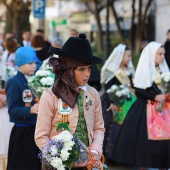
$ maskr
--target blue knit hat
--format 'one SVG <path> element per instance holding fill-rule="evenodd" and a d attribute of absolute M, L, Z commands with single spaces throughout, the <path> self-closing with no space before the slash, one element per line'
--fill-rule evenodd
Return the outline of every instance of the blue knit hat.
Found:
<path fill-rule="evenodd" d="M 33 62 L 37 62 L 38 60 L 36 53 L 33 47 L 21 47 L 17 49 L 16 52 L 15 57 L 16 65 L 19 67 L 23 65 L 28 64 Z"/>

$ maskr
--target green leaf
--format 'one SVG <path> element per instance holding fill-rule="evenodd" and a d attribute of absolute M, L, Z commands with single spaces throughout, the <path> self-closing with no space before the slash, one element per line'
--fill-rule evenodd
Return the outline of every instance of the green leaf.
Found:
<path fill-rule="evenodd" d="M 70 128 L 68 124 L 66 123 L 59 122 L 57 125 L 56 131 L 57 130 L 58 131 L 62 129 L 63 128 L 69 131 L 70 131 Z"/>
<path fill-rule="evenodd" d="M 74 144 L 72 150 L 69 150 L 70 155 L 69 156 L 68 160 L 64 161 L 63 162 L 64 165 L 69 169 L 71 169 L 73 164 L 74 164 L 74 162 L 78 159 L 79 155 L 79 153 L 76 148 L 76 144 L 75 146 Z"/>

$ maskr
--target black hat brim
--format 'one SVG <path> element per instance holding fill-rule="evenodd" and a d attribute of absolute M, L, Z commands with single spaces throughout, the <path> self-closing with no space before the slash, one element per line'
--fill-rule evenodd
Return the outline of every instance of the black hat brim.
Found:
<path fill-rule="evenodd" d="M 63 51 L 59 48 L 50 47 L 49 49 L 49 53 L 54 54 L 65 57 L 68 57 L 78 60 L 91 63 L 91 64 L 95 63 L 93 64 L 103 64 L 103 59 L 102 59 L 98 57 L 93 56 L 93 57 L 91 60 L 89 57 L 83 56 L 78 56 L 74 54 Z"/>

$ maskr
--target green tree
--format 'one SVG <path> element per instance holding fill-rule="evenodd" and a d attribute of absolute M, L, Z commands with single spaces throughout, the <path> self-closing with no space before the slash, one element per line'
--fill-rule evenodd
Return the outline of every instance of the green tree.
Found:
<path fill-rule="evenodd" d="M 119 36 L 123 44 L 124 42 L 125 44 L 125 38 L 124 38 L 122 29 L 120 25 L 119 18 L 119 17 L 116 11 L 114 2 L 116 1 L 114 0 L 110 0 L 110 5 L 109 5 L 111 9 L 112 14 L 115 19 L 115 22 L 117 26 Z"/>
<path fill-rule="evenodd" d="M 97 30 L 97 43 L 99 52 L 103 51 L 104 47 L 103 39 L 102 28 L 101 22 L 100 15 L 101 10 L 105 8 L 106 6 L 105 2 L 102 0 L 84 0 L 85 6 L 86 4 L 87 9 L 93 14 L 96 20 Z M 82 1 L 83 1 L 83 0 L 79 0 Z"/>
<path fill-rule="evenodd" d="M 4 4 L 7 10 L 6 15 L 6 23 L 5 32 L 13 32 L 15 34 L 19 41 L 21 41 L 22 37 L 22 31 L 25 29 L 30 29 L 30 25 L 29 18 L 31 10 L 31 0 L 13 0 L 9 1 L 5 0 L 0 0 L 0 2 Z"/>

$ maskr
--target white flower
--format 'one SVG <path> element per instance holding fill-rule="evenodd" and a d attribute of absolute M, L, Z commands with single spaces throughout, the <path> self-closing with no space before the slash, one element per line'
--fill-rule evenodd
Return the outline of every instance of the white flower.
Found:
<path fill-rule="evenodd" d="M 156 84 L 160 84 L 161 82 L 161 75 L 160 74 L 156 74 L 154 77 L 154 81 Z"/>
<path fill-rule="evenodd" d="M 58 166 L 57 170 L 65 170 L 65 166 L 63 165 L 59 167 Z"/>
<path fill-rule="evenodd" d="M 28 80 L 29 83 L 33 82 L 35 80 L 35 76 L 31 76 Z"/>
<path fill-rule="evenodd" d="M 10 66 L 6 66 L 6 72 L 8 77 L 12 77 L 12 76 L 16 75 L 17 72 L 16 72 L 14 68 Z"/>
<path fill-rule="evenodd" d="M 89 106 L 92 106 L 93 104 L 94 99 L 93 101 L 93 99 L 89 99 L 87 95 L 86 97 L 85 104 L 86 110 L 89 110 Z"/>
<path fill-rule="evenodd" d="M 166 82 L 169 82 L 170 80 L 170 76 L 168 75 L 167 74 L 164 78 L 165 83 Z"/>
<path fill-rule="evenodd" d="M 126 96 L 127 94 L 127 90 L 126 89 L 122 89 L 121 91 L 122 95 Z"/>
<path fill-rule="evenodd" d="M 124 89 L 126 87 L 123 85 L 118 86 L 122 89 Z"/>
<path fill-rule="evenodd" d="M 17 71 L 15 71 L 11 73 L 11 77 L 16 75 L 17 73 Z"/>
<path fill-rule="evenodd" d="M 62 133 L 61 131 L 62 138 L 64 142 L 68 142 L 72 141 L 73 136 L 71 134 L 69 131 L 63 131 Z"/>
<path fill-rule="evenodd" d="M 68 148 L 66 149 L 71 150 L 73 145 L 76 143 L 73 141 L 68 141 L 70 142 L 65 142 L 64 147 L 64 148 Z"/>
<path fill-rule="evenodd" d="M 89 101 L 89 97 L 88 99 L 87 97 L 85 103 L 89 103 L 90 99 Z"/>
<path fill-rule="evenodd" d="M 52 166 L 58 169 L 60 166 L 63 166 L 62 161 L 61 159 L 57 157 L 53 157 L 50 163 Z"/>
<path fill-rule="evenodd" d="M 61 153 L 60 155 L 62 160 L 65 161 L 68 159 L 70 154 L 67 149 L 63 149 L 62 148 Z"/>
<path fill-rule="evenodd" d="M 131 91 L 127 88 L 125 88 L 126 92 L 126 94 L 129 94 L 130 92 Z"/>
<path fill-rule="evenodd" d="M 121 91 L 116 91 L 115 95 L 119 97 L 123 96 L 122 95 Z"/>
<path fill-rule="evenodd" d="M 111 88 L 106 91 L 108 93 L 112 93 L 113 92 Z"/>
<path fill-rule="evenodd" d="M 66 130 L 63 131 L 59 134 L 54 137 L 54 138 L 58 139 L 62 139 L 64 142 L 71 141 L 72 141 L 73 136 L 72 136 L 70 132 Z"/>
<path fill-rule="evenodd" d="M 51 77 L 45 77 L 40 80 L 40 81 L 42 85 L 52 86 L 54 83 L 54 79 Z"/>
<path fill-rule="evenodd" d="M 54 145 L 52 146 L 51 147 L 51 155 L 54 156 L 58 153 L 58 151 L 55 145 Z"/>
<path fill-rule="evenodd" d="M 118 86 L 116 85 L 112 85 L 111 88 L 112 93 L 113 92 L 118 89 Z"/>
<path fill-rule="evenodd" d="M 42 70 L 38 70 L 35 74 L 35 76 L 41 76 L 39 77 L 46 76 L 50 76 L 51 72 L 50 74 L 50 71 Z"/>

